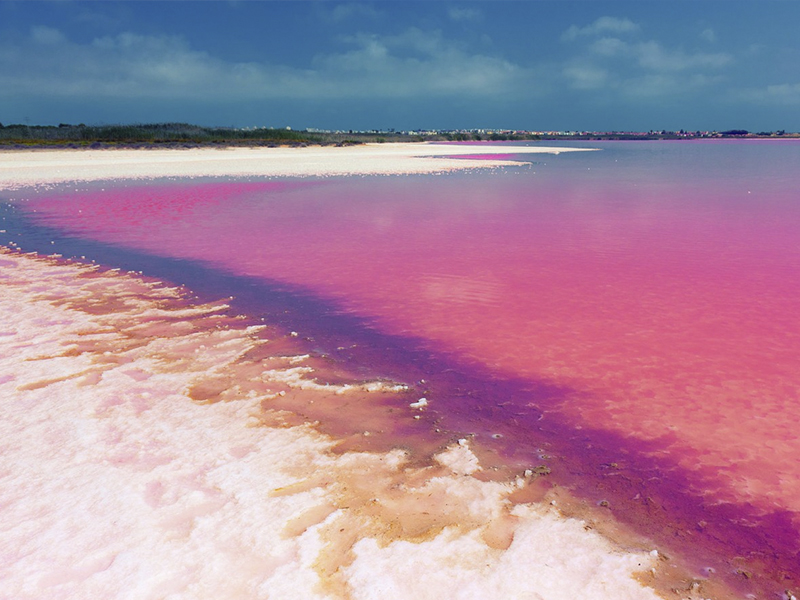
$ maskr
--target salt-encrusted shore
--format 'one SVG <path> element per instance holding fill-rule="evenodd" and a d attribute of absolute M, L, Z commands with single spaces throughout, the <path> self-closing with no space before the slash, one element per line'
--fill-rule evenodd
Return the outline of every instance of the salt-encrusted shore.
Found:
<path fill-rule="evenodd" d="M 132 178 L 222 176 L 323 176 L 365 174 L 397 174 L 426 173 L 519 164 L 504 158 L 478 160 L 455 157 L 474 155 L 506 155 L 510 153 L 529 154 L 571 152 L 580 149 L 542 146 L 458 145 L 415 143 L 392 143 L 336 147 L 223 148 L 117 150 L 24 150 L 0 151 L 0 189 L 47 183 Z"/>
<path fill-rule="evenodd" d="M 428 468 L 409 466 L 404 451 L 331 453 L 334 441 L 306 425 L 275 427 L 269 403 L 281 394 L 304 394 L 320 402 L 331 394 L 394 393 L 379 385 L 343 386 L 317 385 L 303 355 L 264 356 L 254 369 L 252 350 L 269 342 L 260 330 L 226 315 L 223 305 L 192 305 L 173 287 L 143 282 L 139 277 L 2 250 L 0 254 L 0 441 L 0 597 L 20 600 L 97 598 L 296 599 L 387 598 L 404 599 L 509 598 L 550 600 L 592 598 L 656 600 L 653 591 L 634 579 L 634 573 L 649 573 L 660 565 L 656 552 L 622 552 L 576 519 L 565 519 L 548 503 L 513 505 L 507 498 L 527 481 L 491 482 L 473 476 L 481 467 L 465 441 L 443 449 Z M 221 395 L 213 402 L 196 401 L 212 389 Z"/>
<path fill-rule="evenodd" d="M 654 591 L 644 585 L 663 564 L 649 547 L 633 552 L 617 548 L 577 519 L 563 518 L 551 503 L 512 504 L 508 497 L 528 485 L 524 478 L 505 483 L 481 480 L 479 463 L 466 441 L 443 448 L 428 467 L 410 466 L 403 451 L 332 453 L 335 441 L 308 425 L 278 426 L 280 411 L 272 415 L 271 401 L 286 393 L 323 401 L 329 395 L 394 393 L 380 382 L 336 386 L 318 385 L 306 356 L 259 351 L 260 364 L 253 364 L 254 350 L 269 344 L 270 334 L 227 315 L 224 305 L 194 305 L 177 289 L 85 265 L 0 249 L 0 441 L 0 598 L 33 599 L 121 598 L 418 599 L 497 598 L 554 600 L 579 598 L 656 599 Z M 448 158 L 451 154 L 508 154 L 508 147 L 413 145 L 332 148 L 191 150 L 16 151 L 0 153 L 0 189 L 61 182 L 132 178 L 215 176 L 292 176 L 417 173 L 509 164 L 507 160 L 477 161 Z M 514 147 L 514 152 L 564 151 Z"/>

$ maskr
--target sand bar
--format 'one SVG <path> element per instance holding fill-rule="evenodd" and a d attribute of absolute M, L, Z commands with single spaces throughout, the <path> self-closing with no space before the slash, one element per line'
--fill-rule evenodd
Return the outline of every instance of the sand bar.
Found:
<path fill-rule="evenodd" d="M 582 149 L 539 146 L 510 146 L 482 144 L 460 145 L 418 143 L 390 143 L 339 147 L 220 148 L 115 150 L 28 150 L 0 151 L 0 189 L 59 182 L 168 177 L 229 176 L 282 176 L 301 177 L 316 176 L 430 173 L 454 170 L 519 165 L 506 157 L 510 154 L 553 154 L 586 150 Z M 484 155 L 499 155 L 496 159 L 457 158 L 457 156 Z"/>

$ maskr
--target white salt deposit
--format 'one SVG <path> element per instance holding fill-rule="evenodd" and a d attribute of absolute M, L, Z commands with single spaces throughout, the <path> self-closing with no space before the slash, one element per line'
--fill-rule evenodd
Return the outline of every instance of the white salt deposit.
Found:
<path fill-rule="evenodd" d="M 467 444 L 459 443 L 448 448 L 444 451 L 435 456 L 436 461 L 440 464 L 446 467 L 456 474 L 469 475 L 481 470 L 478 459 L 469 449 Z"/>
<path fill-rule="evenodd" d="M 284 368 L 269 358 L 250 382 L 243 374 L 253 372 L 248 353 L 263 343 L 258 332 L 221 313 L 219 305 L 187 307 L 176 290 L 117 273 L 99 274 L 86 267 L 2 251 L 0 255 L 0 448 L 0 598 L 29 599 L 314 599 L 320 598 L 388 599 L 656 599 L 656 595 L 632 577 L 656 566 L 657 556 L 620 551 L 576 520 L 563 518 L 549 506 L 512 506 L 505 498 L 522 484 L 481 481 L 471 475 L 481 469 L 467 442 L 445 449 L 429 468 L 409 468 L 404 452 L 333 454 L 333 441 L 308 426 L 275 428 L 264 425 L 262 404 L 289 386 L 294 394 L 320 394 L 304 356 L 281 358 Z M 205 389 L 231 373 L 239 377 L 212 402 L 193 402 L 191 390 Z M 346 393 L 371 394 L 370 385 L 355 385 Z M 392 387 L 374 382 L 376 391 Z"/>
<path fill-rule="evenodd" d="M 582 149 L 538 146 L 468 145 L 449 145 L 418 143 L 396 143 L 392 144 L 368 144 L 345 147 L 251 148 L 156 150 L 25 150 L 0 151 L 0 189 L 60 182 L 167 177 L 234 176 L 320 176 L 372 174 L 434 173 L 453 170 L 515 165 L 519 163 L 502 158 L 487 160 L 459 159 L 453 157 L 478 154 L 483 155 L 557 153 L 586 150 Z"/>

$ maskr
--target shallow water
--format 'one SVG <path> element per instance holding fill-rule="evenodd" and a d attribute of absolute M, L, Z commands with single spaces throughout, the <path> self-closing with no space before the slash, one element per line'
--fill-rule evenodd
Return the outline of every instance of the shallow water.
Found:
<path fill-rule="evenodd" d="M 371 413 L 368 406 L 307 413 L 340 438 L 360 436 L 364 424 L 335 414 L 370 415 L 370 447 L 406 446 L 428 455 L 455 436 L 470 435 L 500 475 L 536 468 L 592 505 L 601 506 L 669 549 L 687 555 L 699 577 L 706 566 L 743 592 L 796 590 L 800 539 L 800 440 L 793 429 L 800 420 L 800 244 L 800 143 L 751 141 L 694 143 L 596 143 L 601 152 L 565 154 L 499 172 L 316 180 L 117 183 L 31 193 L 10 203 L 5 236 L 27 250 L 65 252 L 171 279 L 210 296 L 236 295 L 238 310 L 297 332 L 333 379 L 337 366 L 410 385 L 410 396 Z M 399 408 L 424 395 L 428 405 L 416 412 Z"/>

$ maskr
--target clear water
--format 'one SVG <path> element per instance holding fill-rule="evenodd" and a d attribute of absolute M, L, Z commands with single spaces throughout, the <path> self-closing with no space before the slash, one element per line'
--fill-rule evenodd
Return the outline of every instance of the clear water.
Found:
<path fill-rule="evenodd" d="M 6 210 L 6 236 L 26 250 L 62 251 L 184 283 L 200 293 L 237 296 L 239 310 L 298 331 L 320 357 L 374 375 L 405 381 L 430 402 L 421 424 L 385 416 L 382 425 L 386 445 L 422 446 L 446 432 L 472 435 L 502 473 L 546 466 L 551 481 L 598 505 L 702 567 L 712 567 L 744 590 L 790 590 L 800 582 L 800 393 L 800 144 L 788 141 L 592 143 L 600 152 L 562 154 L 501 171 L 425 176 L 256 181 L 194 181 L 111 184 L 30 194 Z"/>

